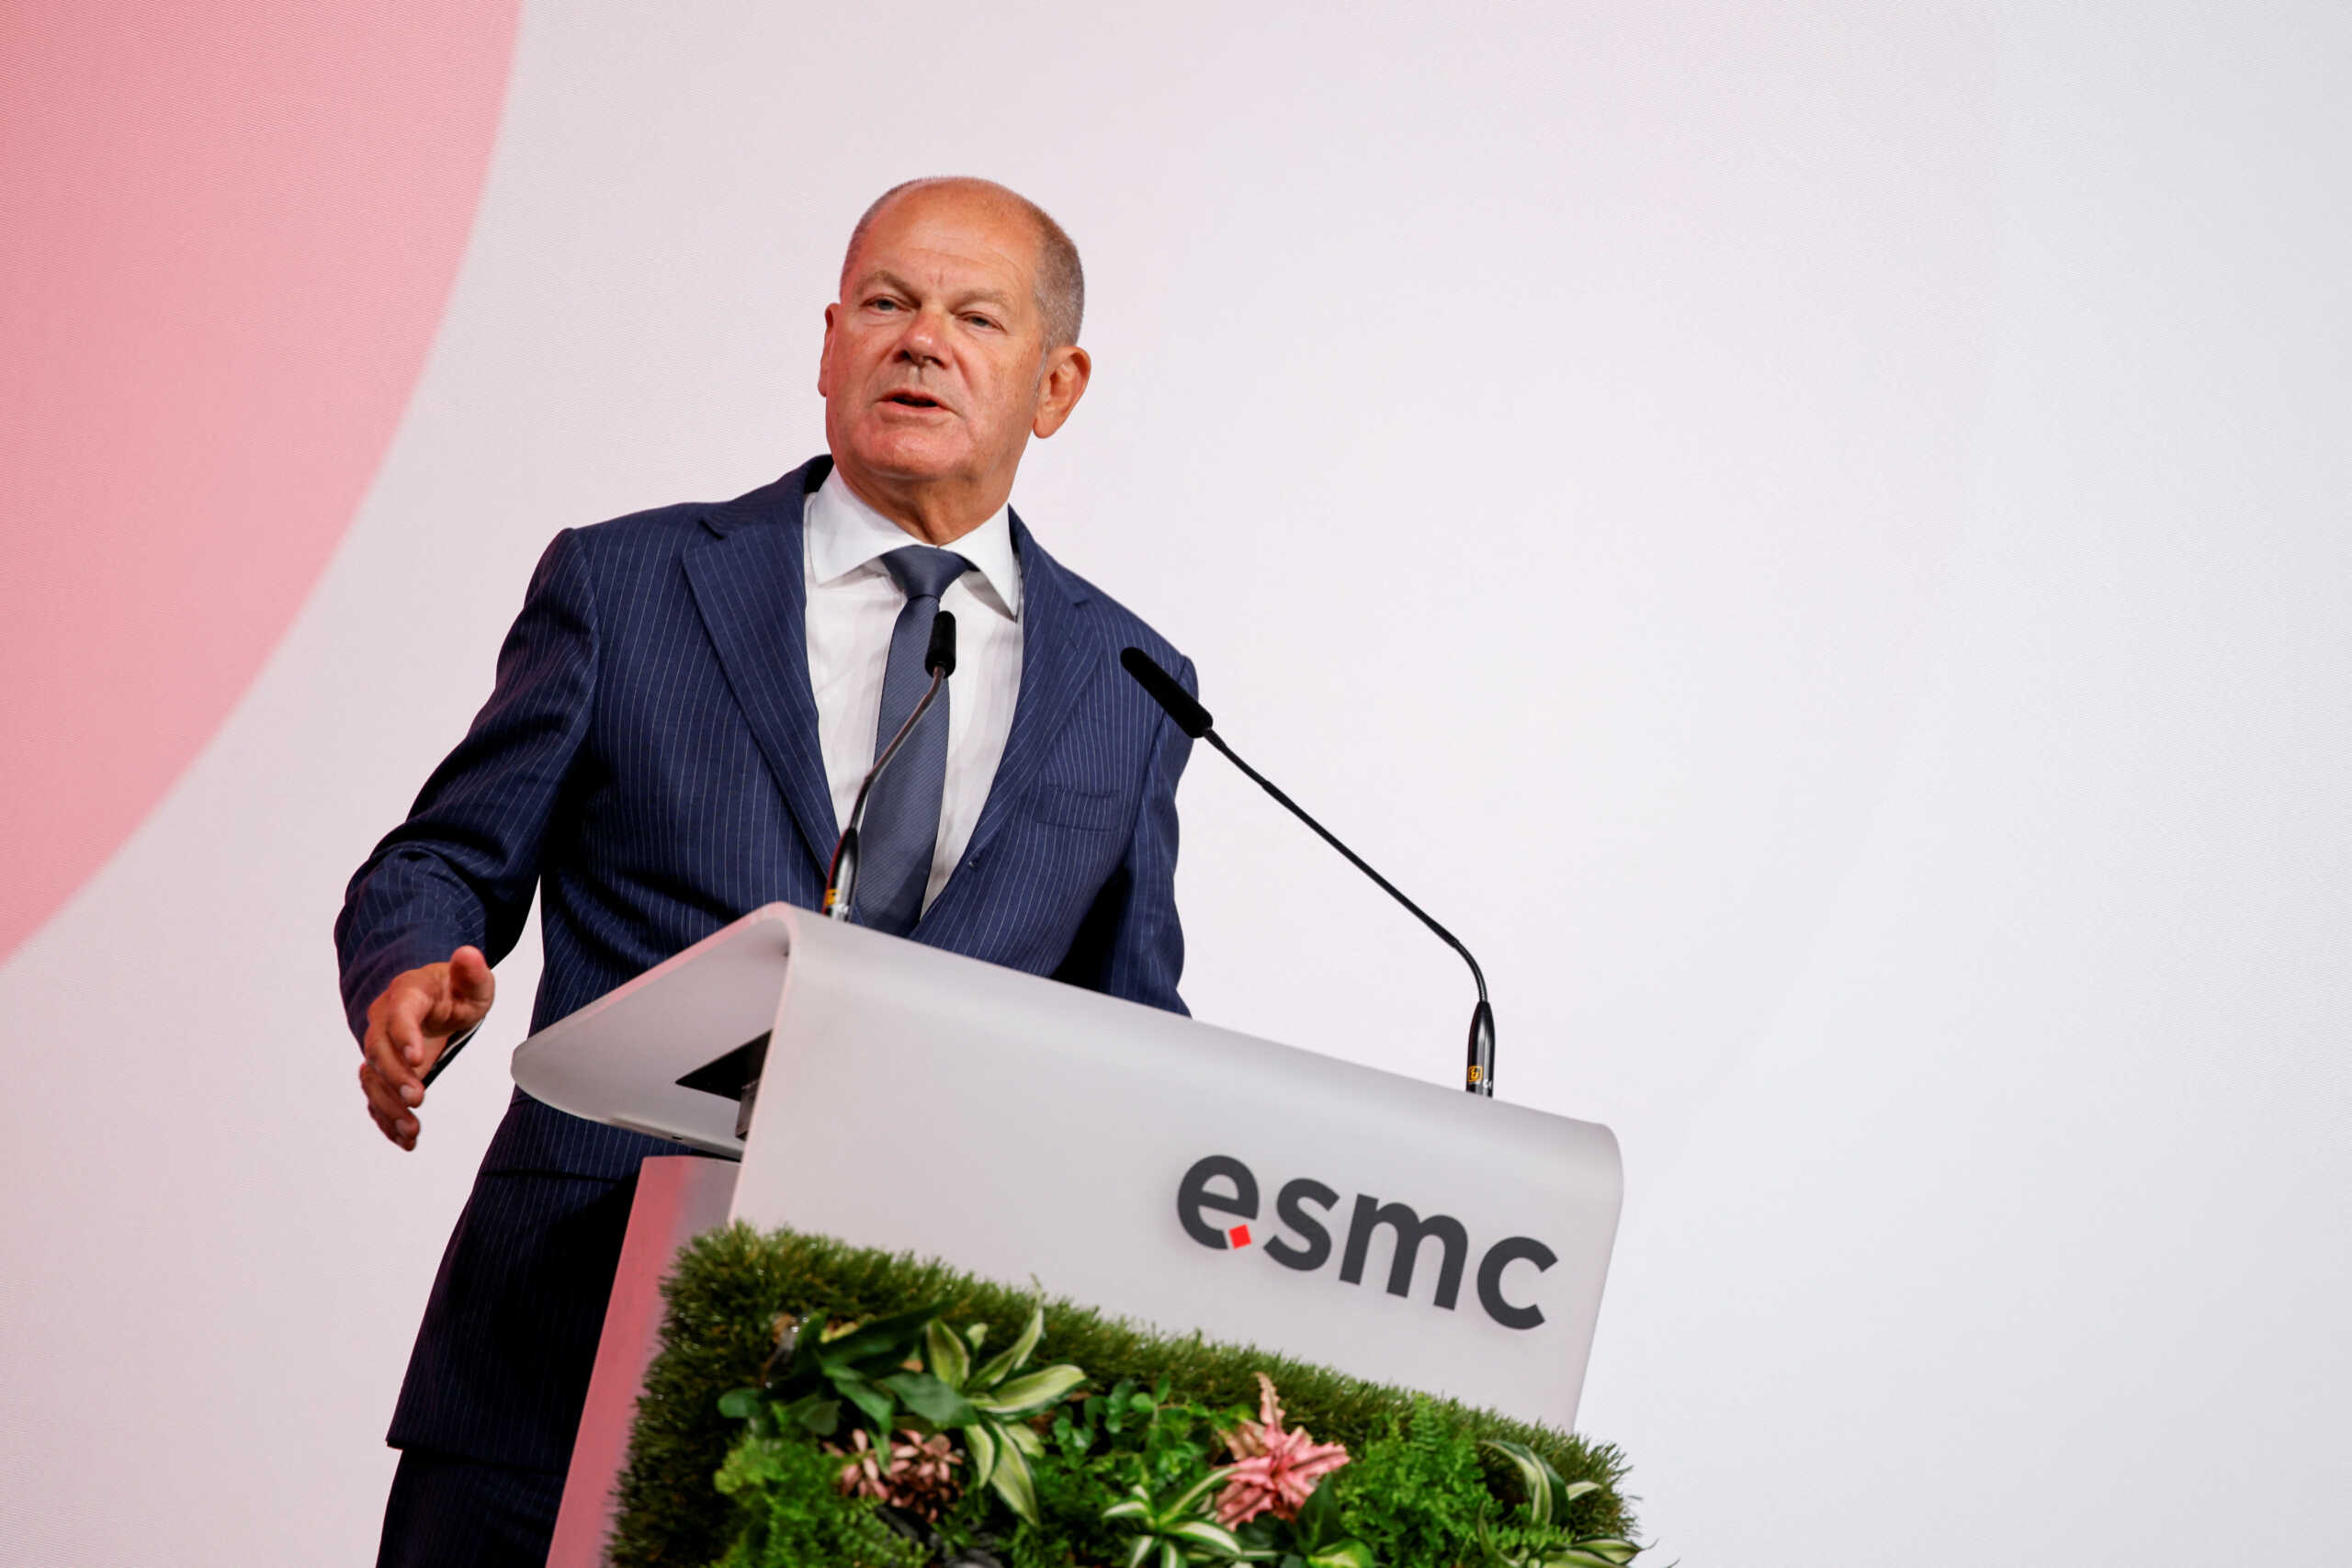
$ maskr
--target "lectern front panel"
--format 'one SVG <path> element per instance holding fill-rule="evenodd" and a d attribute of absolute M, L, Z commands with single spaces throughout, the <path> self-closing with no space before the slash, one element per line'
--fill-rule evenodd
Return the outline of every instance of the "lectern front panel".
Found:
<path fill-rule="evenodd" d="M 1616 1142 L 1608 1129 L 1418 1082 L 808 917 L 793 921 L 792 949 L 735 1201 L 736 1215 L 929 1256 L 1012 1283 L 1034 1278 L 1048 1291 L 1168 1328 L 1198 1330 L 1564 1427 L 1574 1421 L 1620 1207 L 1623 1182 Z"/>

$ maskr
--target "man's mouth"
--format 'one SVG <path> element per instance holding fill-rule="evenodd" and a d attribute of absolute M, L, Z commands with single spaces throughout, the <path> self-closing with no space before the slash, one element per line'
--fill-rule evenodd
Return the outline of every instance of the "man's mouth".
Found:
<path fill-rule="evenodd" d="M 916 390 L 907 389 L 889 394 L 883 401 L 910 409 L 936 410 L 944 409 L 945 405 L 936 399 Z"/>

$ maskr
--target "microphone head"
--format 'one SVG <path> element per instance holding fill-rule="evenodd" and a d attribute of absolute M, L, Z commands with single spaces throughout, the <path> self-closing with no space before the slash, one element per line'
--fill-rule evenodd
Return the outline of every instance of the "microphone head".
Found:
<path fill-rule="evenodd" d="M 942 609 L 935 614 L 932 626 L 924 663 L 925 671 L 945 677 L 954 674 L 956 660 L 956 632 L 954 615 Z"/>
<path fill-rule="evenodd" d="M 1212 716 L 1180 683 L 1140 649 L 1128 646 L 1120 654 L 1120 663 L 1189 738 L 1198 739 L 1214 727 Z"/>

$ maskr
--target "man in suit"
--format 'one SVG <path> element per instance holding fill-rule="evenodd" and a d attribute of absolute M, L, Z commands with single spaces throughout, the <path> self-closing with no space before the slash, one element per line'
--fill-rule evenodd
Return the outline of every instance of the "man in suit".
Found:
<path fill-rule="evenodd" d="M 492 964 L 516 942 L 537 890 L 546 957 L 531 1027 L 541 1029 L 763 903 L 820 904 L 836 830 L 877 750 L 910 710 L 933 616 L 953 611 L 961 646 L 945 712 L 927 716 L 869 802 L 856 918 L 920 942 L 1180 1012 L 1174 792 L 1190 744 L 1115 665 L 1121 648 L 1139 645 L 1191 683 L 1191 666 L 1143 623 L 1046 554 L 1008 504 L 1027 439 L 1054 434 L 1083 395 L 1091 362 L 1077 340 L 1084 299 L 1077 252 L 1050 217 L 988 182 L 941 179 L 886 192 L 851 236 L 838 301 L 827 307 L 820 376 L 830 453 L 731 502 L 674 506 L 560 535 L 540 562 L 475 725 L 352 881 L 335 934 L 368 1109 L 386 1138 L 409 1150 L 420 1135 L 424 1072 L 489 1010 Z M 566 1116 L 516 1091 L 443 1258 L 388 1438 L 404 1450 L 387 1510 L 380 1563 L 457 1565 L 543 1562 L 641 1159 L 682 1146 Z"/>

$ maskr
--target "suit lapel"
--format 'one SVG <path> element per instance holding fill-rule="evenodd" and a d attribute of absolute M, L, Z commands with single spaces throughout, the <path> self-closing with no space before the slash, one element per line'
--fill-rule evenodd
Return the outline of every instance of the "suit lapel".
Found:
<path fill-rule="evenodd" d="M 1013 716 L 1003 752 L 966 852 L 966 860 L 984 850 L 1012 813 L 1061 737 L 1079 697 L 1102 667 L 1105 649 L 1079 610 L 1084 589 L 1037 546 L 1015 513 L 1011 522 L 1023 575 L 1023 662 Z M 950 919 L 973 896 L 967 885 L 977 879 L 959 868 L 919 923 L 915 932 L 937 942 L 944 933 L 931 925 L 936 916 Z"/>
<path fill-rule="evenodd" d="M 715 536 L 686 550 L 684 562 L 695 602 L 734 696 L 819 867 L 828 864 L 838 830 L 819 739 L 817 707 L 810 686 L 807 656 L 802 513 L 808 491 L 821 480 L 831 463 L 821 458 L 714 513 L 704 523 Z"/>

